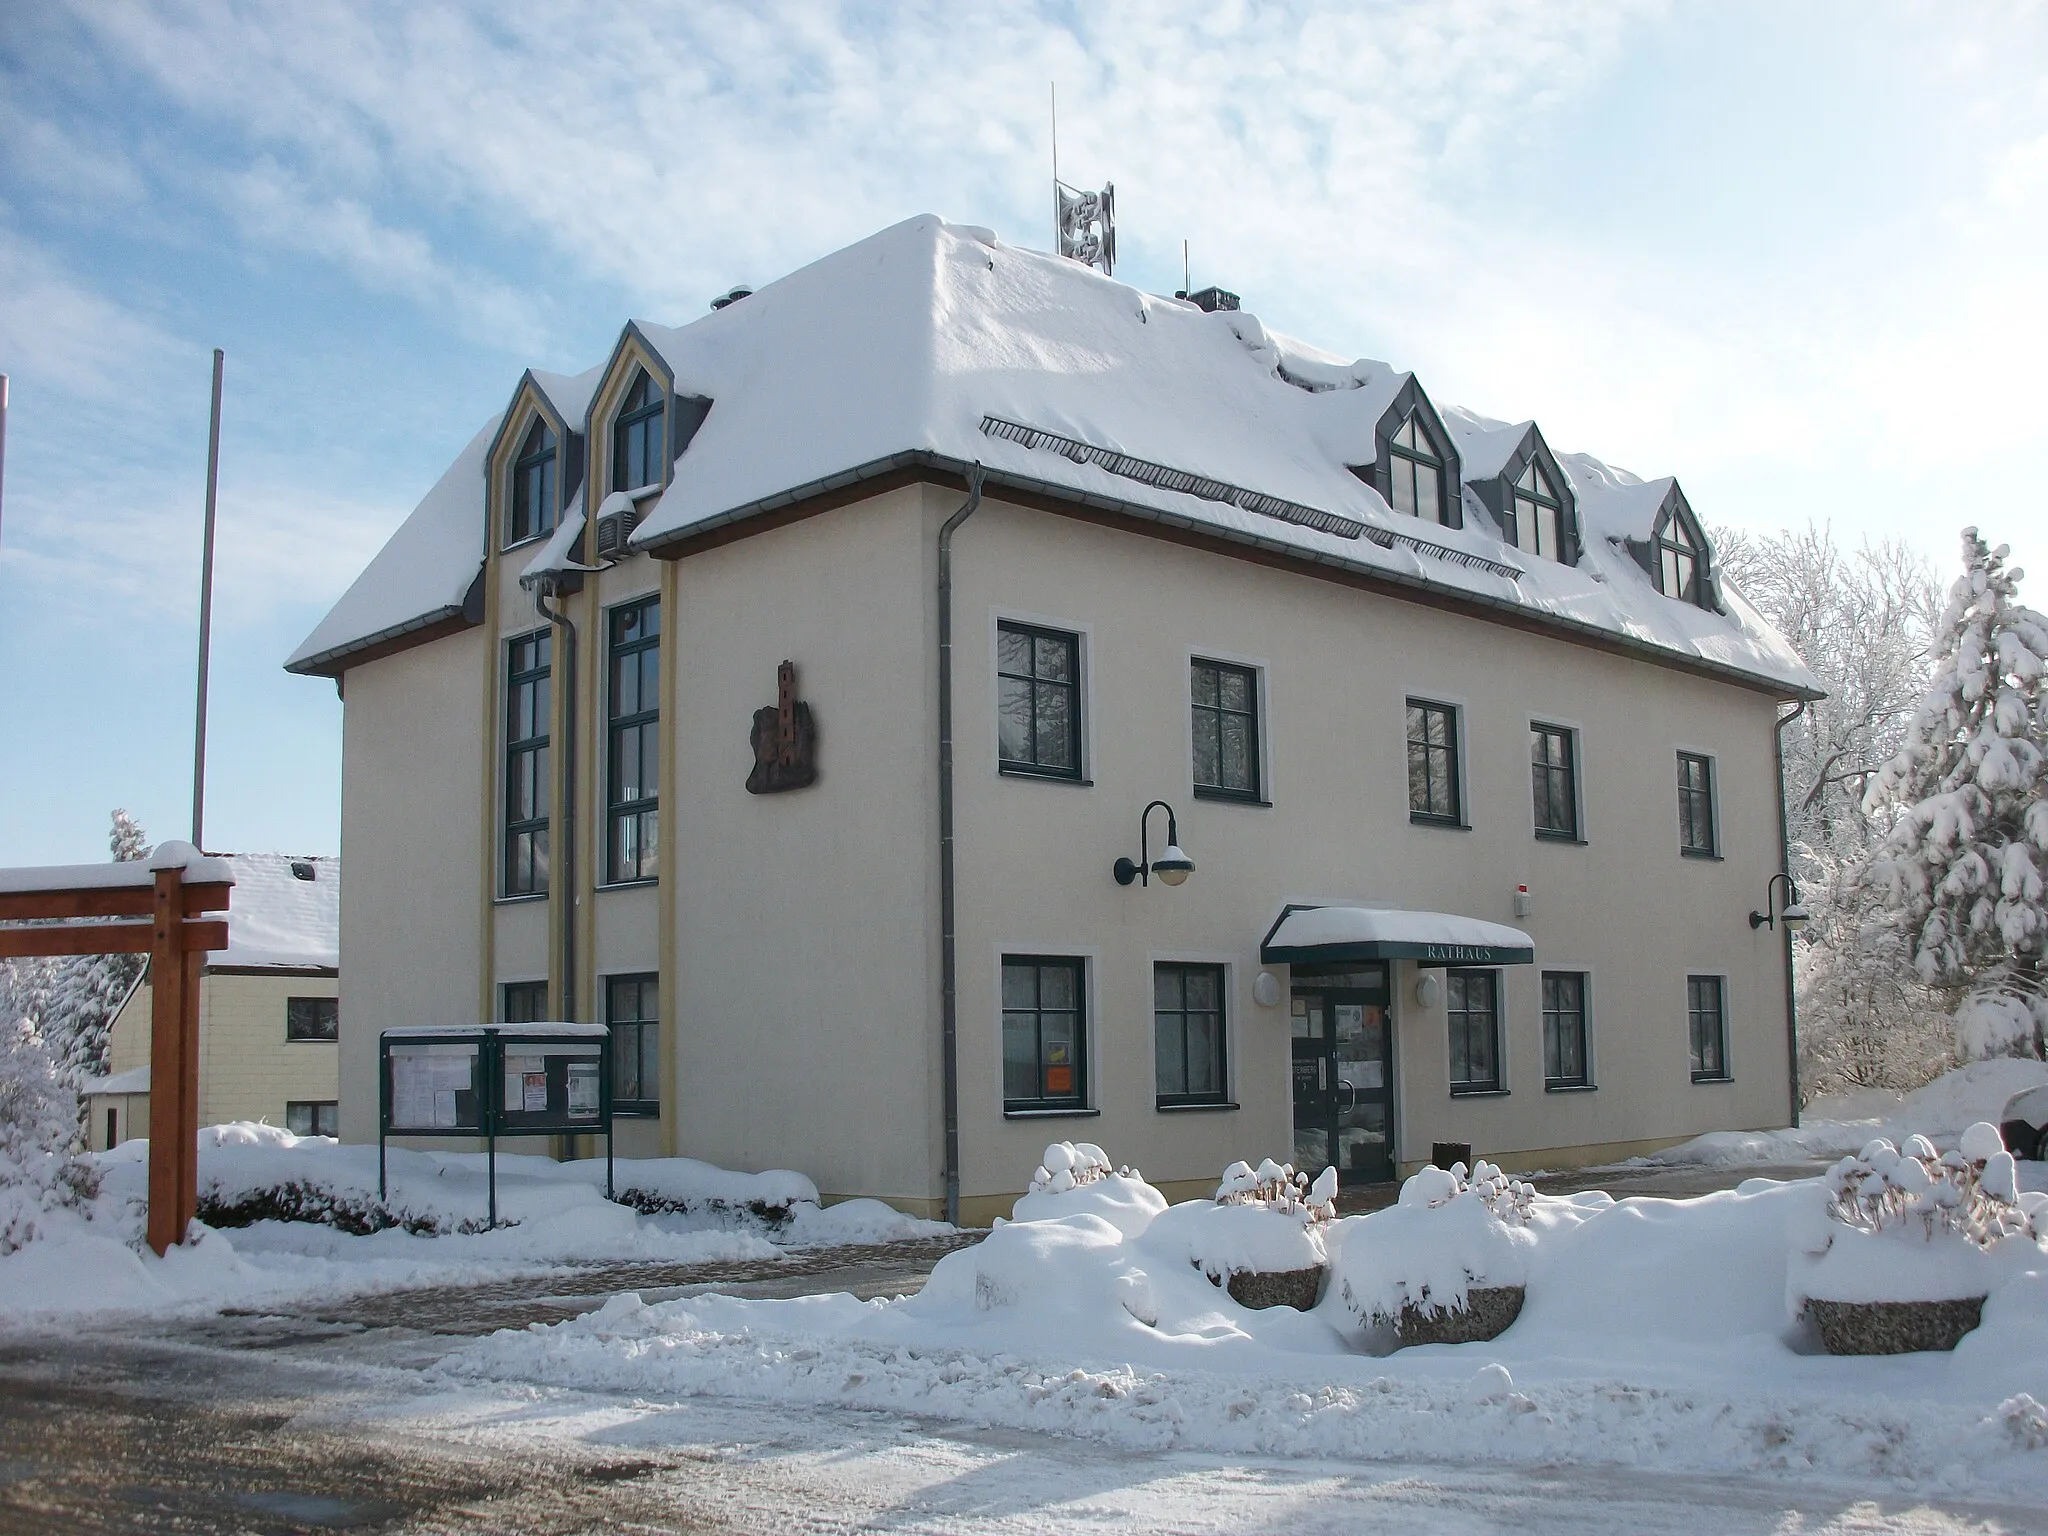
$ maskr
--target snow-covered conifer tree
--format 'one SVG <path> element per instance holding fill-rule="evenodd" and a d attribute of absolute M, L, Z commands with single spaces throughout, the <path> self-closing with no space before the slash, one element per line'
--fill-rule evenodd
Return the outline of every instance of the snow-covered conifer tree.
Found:
<path fill-rule="evenodd" d="M 75 1089 L 62 1079 L 43 1040 L 32 1027 L 19 1023 L 0 1027 L 0 1255 L 5 1255 L 32 1240 L 54 1211 L 83 1205 L 95 1194 L 93 1166 L 79 1155 L 79 1107 Z"/>
<path fill-rule="evenodd" d="M 2048 997 L 2044 992 L 2044 958 L 2048 958 L 2048 644 L 2048 618 L 2018 602 L 2019 570 L 2006 568 L 2007 547 L 1988 548 L 1974 528 L 1963 531 L 1964 573 L 1954 586 L 1937 635 L 1932 682 L 1902 746 L 1871 790 L 1870 805 L 1897 815 L 1871 870 L 1922 980 L 1957 996 L 1958 1045 L 1966 1055 L 2042 1054 Z"/>

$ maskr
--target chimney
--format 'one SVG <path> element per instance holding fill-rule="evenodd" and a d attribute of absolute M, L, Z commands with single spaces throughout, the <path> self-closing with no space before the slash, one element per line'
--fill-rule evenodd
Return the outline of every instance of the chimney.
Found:
<path fill-rule="evenodd" d="M 1174 297 L 1192 303 L 1205 312 L 1236 311 L 1240 309 L 1240 295 L 1216 286 L 1211 286 L 1194 292 L 1177 291 Z"/>

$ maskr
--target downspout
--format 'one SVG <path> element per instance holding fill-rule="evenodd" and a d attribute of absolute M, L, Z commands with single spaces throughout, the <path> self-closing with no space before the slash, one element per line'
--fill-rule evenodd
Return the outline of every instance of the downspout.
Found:
<path fill-rule="evenodd" d="M 1792 947 L 1793 935 L 1789 926 L 1781 923 L 1790 1093 L 1790 1125 L 1796 1129 L 1800 1123 L 1800 1107 L 1796 990 Z M 1791 712 L 1778 718 L 1774 730 L 1774 756 L 1779 817 L 1781 869 L 1786 874 L 1789 900 L 1792 884 L 1790 872 L 1788 807 L 1785 786 L 1783 731 L 1807 712 L 1809 701 L 1800 698 Z"/>
<path fill-rule="evenodd" d="M 939 795 L 942 977 L 942 1091 L 944 1138 L 944 1219 L 958 1224 L 960 1192 L 960 1154 L 958 1097 L 956 908 L 954 845 L 954 759 L 952 689 L 952 584 L 951 541 L 956 530 L 978 509 L 982 499 L 983 469 L 977 460 L 970 470 L 967 500 L 940 528 L 937 545 Z"/>
<path fill-rule="evenodd" d="M 575 879 L 576 773 L 576 630 L 572 620 L 559 608 L 550 606 L 551 588 L 545 584 L 533 592 L 536 609 L 560 632 L 560 671 L 564 726 L 558 755 L 564 812 L 550 872 L 550 888 L 562 891 L 566 902 L 561 931 L 561 1012 L 563 1021 L 575 1020 L 575 940 L 577 892 Z"/>

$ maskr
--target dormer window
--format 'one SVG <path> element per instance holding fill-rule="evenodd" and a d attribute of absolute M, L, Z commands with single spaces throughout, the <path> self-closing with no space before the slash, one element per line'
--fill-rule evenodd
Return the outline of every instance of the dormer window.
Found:
<path fill-rule="evenodd" d="M 659 386 L 643 368 L 624 398 L 613 429 L 612 489 L 623 492 L 662 482 L 667 467 L 663 450 L 664 396 Z"/>
<path fill-rule="evenodd" d="M 1552 480 L 1533 457 L 1514 483 L 1512 501 L 1512 526 L 1509 535 L 1516 547 L 1525 553 L 1553 560 L 1564 559 L 1565 512 L 1562 498 Z"/>
<path fill-rule="evenodd" d="M 1395 511 L 1433 522 L 1442 522 L 1444 460 L 1418 413 L 1412 413 L 1390 441 L 1390 504 Z"/>
<path fill-rule="evenodd" d="M 1664 595 L 1703 606 L 1700 576 L 1703 562 L 1701 545 L 1687 518 L 1675 509 L 1664 523 L 1656 538 L 1656 572 L 1658 588 Z"/>
<path fill-rule="evenodd" d="M 557 473 L 557 441 L 554 433 L 540 420 L 536 419 L 522 446 L 513 470 L 511 502 L 505 542 L 510 545 L 551 532 L 555 524 Z"/>

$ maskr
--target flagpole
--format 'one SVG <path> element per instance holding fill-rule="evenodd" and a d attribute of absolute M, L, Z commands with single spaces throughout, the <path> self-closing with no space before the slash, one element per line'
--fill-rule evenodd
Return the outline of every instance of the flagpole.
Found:
<path fill-rule="evenodd" d="M 9 402 L 9 375 L 0 372 L 0 505 L 4 505 L 4 478 L 6 431 Z"/>
<path fill-rule="evenodd" d="M 219 449 L 224 363 L 224 350 L 216 348 L 213 354 L 211 413 L 203 537 L 193 780 L 192 845 L 203 849 L 203 825 L 211 618 Z"/>

